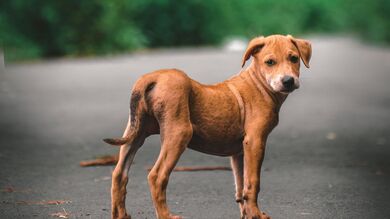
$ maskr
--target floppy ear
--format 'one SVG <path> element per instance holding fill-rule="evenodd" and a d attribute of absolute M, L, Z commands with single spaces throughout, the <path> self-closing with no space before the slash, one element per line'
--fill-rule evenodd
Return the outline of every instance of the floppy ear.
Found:
<path fill-rule="evenodd" d="M 262 35 L 261 37 L 257 37 L 253 39 L 249 42 L 248 46 L 244 54 L 242 61 L 242 67 L 244 66 L 246 61 L 250 58 L 250 56 L 255 54 L 260 51 L 260 50 L 264 45 L 264 38 Z"/>
<path fill-rule="evenodd" d="M 293 38 L 291 35 L 287 35 L 287 36 L 297 48 L 301 58 L 304 64 L 308 69 L 310 66 L 309 64 L 312 52 L 311 44 L 310 42 L 306 40 Z"/>

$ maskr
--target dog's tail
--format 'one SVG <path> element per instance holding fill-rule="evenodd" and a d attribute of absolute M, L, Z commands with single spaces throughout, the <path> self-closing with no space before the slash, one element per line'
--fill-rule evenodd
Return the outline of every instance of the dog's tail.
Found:
<path fill-rule="evenodd" d="M 121 145 L 125 144 L 130 141 L 130 138 L 124 137 L 120 138 L 107 138 L 103 139 L 103 141 L 111 145 Z"/>
<path fill-rule="evenodd" d="M 126 129 L 122 138 L 107 138 L 102 140 L 109 144 L 113 145 L 117 145 L 132 144 L 137 137 L 139 136 L 140 132 L 141 121 L 144 116 L 147 109 L 146 103 L 144 98 L 147 92 L 153 89 L 155 82 L 147 80 L 140 80 L 134 87 L 131 95 L 130 104 L 130 109 L 129 118 Z"/>
<path fill-rule="evenodd" d="M 139 117 L 130 112 L 129 116 L 129 120 L 127 124 L 126 129 L 124 133 L 123 137 L 119 138 L 107 138 L 103 139 L 103 141 L 111 145 L 121 146 L 122 145 L 127 144 L 131 144 L 138 135 L 139 129 L 139 119 L 133 117 Z"/>

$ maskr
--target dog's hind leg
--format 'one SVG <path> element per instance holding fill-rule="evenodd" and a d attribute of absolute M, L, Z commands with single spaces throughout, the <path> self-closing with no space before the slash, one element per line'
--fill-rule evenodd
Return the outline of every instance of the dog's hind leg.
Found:
<path fill-rule="evenodd" d="M 177 162 L 187 146 L 191 139 L 192 135 L 192 127 L 187 118 L 187 122 L 183 121 L 174 121 L 170 119 L 168 124 L 164 124 L 164 131 L 162 137 L 162 144 L 159 156 L 155 164 L 151 170 L 148 176 L 148 180 L 150 188 L 152 199 L 155 207 L 156 213 L 158 219 L 178 219 L 182 217 L 171 215 L 167 205 L 166 198 L 166 189 L 168 184 L 169 176 Z"/>
<path fill-rule="evenodd" d="M 166 201 L 166 190 L 170 174 L 190 140 L 192 135 L 192 127 L 183 127 L 177 126 L 174 131 L 172 130 L 174 134 L 164 139 L 160 153 L 158 158 L 155 164 L 148 175 L 148 179 L 153 202 L 155 206 L 157 217 L 159 219 L 176 219 L 182 217 L 171 215 L 168 208 Z"/>
<path fill-rule="evenodd" d="M 140 135 L 134 138 L 133 141 L 130 141 L 122 145 L 120 149 L 119 158 L 118 162 L 113 172 L 112 177 L 111 198 L 112 196 L 112 218 L 119 219 L 127 219 L 132 218 L 127 213 L 125 207 L 126 192 L 126 188 L 128 180 L 128 173 L 133 160 L 135 155 L 137 151 L 142 145 L 144 141 L 146 136 L 144 134 L 140 134 Z M 132 130 L 129 124 L 128 125 L 123 136 L 128 136 L 132 134 Z"/>
<path fill-rule="evenodd" d="M 243 193 L 243 154 L 236 154 L 238 155 L 233 155 L 231 158 L 231 165 L 233 172 L 236 188 L 236 192 L 235 197 L 236 201 L 239 205 L 240 211 L 240 218 L 243 219 L 245 218 L 244 206 Z"/>

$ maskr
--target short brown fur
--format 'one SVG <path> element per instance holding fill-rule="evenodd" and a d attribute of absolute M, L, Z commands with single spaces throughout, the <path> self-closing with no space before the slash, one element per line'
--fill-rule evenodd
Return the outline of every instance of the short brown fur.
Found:
<path fill-rule="evenodd" d="M 166 201 L 166 190 L 169 176 L 186 147 L 205 153 L 222 156 L 231 156 L 231 163 L 236 185 L 236 195 L 235 199 L 239 205 L 242 218 L 271 218 L 259 210 L 258 203 L 258 195 L 260 187 L 260 172 L 265 150 L 266 141 L 269 134 L 278 123 L 278 115 L 280 107 L 290 92 L 298 87 L 299 67 L 299 57 L 308 68 L 311 55 L 311 46 L 308 41 L 294 38 L 290 36 L 273 35 L 268 37 L 259 37 L 252 40 L 249 44 L 243 58 L 242 65 L 252 56 L 253 60 L 249 67 L 224 82 L 213 85 L 203 85 L 193 80 L 181 71 L 174 69 L 156 71 L 142 76 L 134 85 L 132 93 L 129 121 L 122 139 L 104 139 L 108 144 L 121 145 L 118 163 L 113 173 L 111 190 L 112 198 L 112 218 L 130 218 L 125 209 L 126 186 L 128 181 L 128 172 L 136 152 L 142 145 L 146 137 L 153 134 L 160 134 L 162 143 L 160 154 L 148 177 L 152 199 L 155 207 L 157 219 L 181 218 L 170 214 Z M 290 84 L 287 84 L 286 76 L 291 77 Z"/>

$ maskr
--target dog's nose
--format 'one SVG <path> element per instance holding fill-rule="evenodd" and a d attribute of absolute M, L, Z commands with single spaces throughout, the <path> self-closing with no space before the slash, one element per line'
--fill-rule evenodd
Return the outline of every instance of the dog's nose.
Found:
<path fill-rule="evenodd" d="M 290 76 L 284 76 L 282 79 L 283 86 L 288 89 L 291 89 L 293 87 L 294 83 L 294 78 Z"/>

